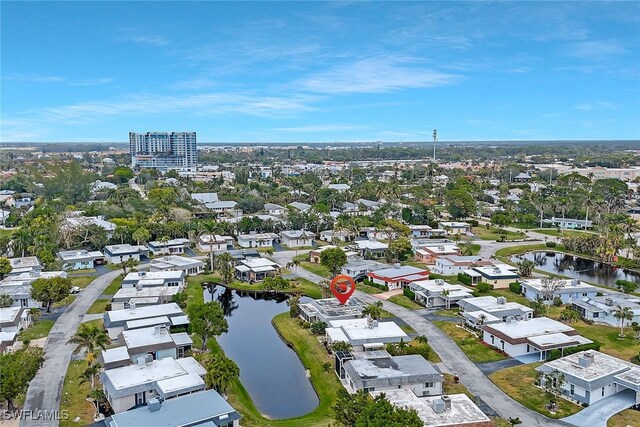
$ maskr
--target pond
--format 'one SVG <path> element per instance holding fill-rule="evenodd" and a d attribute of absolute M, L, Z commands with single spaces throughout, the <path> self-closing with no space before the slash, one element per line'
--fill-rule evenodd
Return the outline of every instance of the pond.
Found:
<path fill-rule="evenodd" d="M 615 281 L 621 279 L 640 283 L 640 273 L 605 264 L 592 260 L 561 253 L 552 252 L 536 251 L 514 256 L 510 260 L 515 263 L 523 259 L 528 259 L 533 261 L 537 264 L 535 268 L 549 273 L 562 275 L 602 286 L 615 287 Z"/>
<path fill-rule="evenodd" d="M 220 286 L 214 286 L 212 295 L 208 288 L 204 290 L 204 301 L 217 301 L 221 303 L 229 325 L 229 331 L 217 338 L 228 357 L 234 360 L 240 370 L 240 379 L 260 413 L 272 419 L 298 417 L 313 411 L 319 403 L 317 395 L 306 375 L 306 371 L 295 352 L 280 338 L 271 322 L 274 316 L 289 310 L 286 301 L 286 295 L 277 297 L 231 290 Z"/>

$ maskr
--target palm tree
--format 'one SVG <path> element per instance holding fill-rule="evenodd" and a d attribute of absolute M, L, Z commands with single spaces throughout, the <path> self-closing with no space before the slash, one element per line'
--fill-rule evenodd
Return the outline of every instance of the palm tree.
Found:
<path fill-rule="evenodd" d="M 89 325 L 86 323 L 82 323 L 75 335 L 70 338 L 68 343 L 77 345 L 72 353 L 77 354 L 82 350 L 85 349 L 87 353 L 86 356 L 88 360 L 95 359 L 95 354 L 98 349 L 105 350 L 111 341 L 109 337 L 102 328 L 95 325 Z"/>
<path fill-rule="evenodd" d="M 343 352 L 351 351 L 352 349 L 352 344 L 346 341 L 337 341 L 333 343 L 332 343 L 330 347 L 330 348 L 333 353 L 340 351 L 345 351 Z"/>
<path fill-rule="evenodd" d="M 101 389 L 92 389 L 88 395 L 87 396 L 88 400 L 89 398 L 95 406 L 96 412 L 96 416 L 99 412 L 100 404 L 106 401 L 106 396 L 103 390 Z"/>
<path fill-rule="evenodd" d="M 211 272 L 215 269 L 215 257 L 213 249 L 214 241 L 215 237 L 215 233 L 221 233 L 223 229 L 216 221 L 206 221 L 201 224 L 203 229 L 207 234 L 209 238 L 210 265 Z"/>
<path fill-rule="evenodd" d="M 162 246 L 162 253 L 165 254 L 166 254 L 168 249 L 166 245 L 170 239 L 169 236 L 163 235 L 165 236 L 163 236 L 159 238 L 159 242 Z"/>
<path fill-rule="evenodd" d="M 229 285 L 233 279 L 234 271 L 233 258 L 227 251 L 221 255 L 217 257 L 215 266 L 219 273 L 220 273 L 221 279 L 224 285 Z"/>
<path fill-rule="evenodd" d="M 14 255 L 17 253 L 21 253 L 21 256 L 24 257 L 26 252 L 33 242 L 33 237 L 30 232 L 23 228 L 20 228 L 13 234 L 12 239 L 13 244 L 12 247 Z"/>
<path fill-rule="evenodd" d="M 377 301 L 377 302 L 370 304 L 363 308 L 362 313 L 363 316 L 367 316 L 372 319 L 375 320 L 380 319 L 382 316 L 382 308 L 383 304 L 381 301 Z"/>
<path fill-rule="evenodd" d="M 400 342 L 396 343 L 397 354 L 400 355 L 404 355 L 406 352 L 408 345 L 402 338 L 401 338 Z"/>
<path fill-rule="evenodd" d="M 221 354 L 216 354 L 210 361 L 207 366 L 207 372 L 205 376 L 205 381 L 208 388 L 215 388 L 219 393 L 224 394 L 228 387 L 232 385 L 239 378 L 239 369 L 234 361 Z"/>
<path fill-rule="evenodd" d="M 633 319 L 633 312 L 630 307 L 618 305 L 615 310 L 613 314 L 614 318 L 619 319 L 621 329 L 620 332 L 620 338 L 624 338 L 624 327 L 625 321 L 629 321 Z"/>
<path fill-rule="evenodd" d="M 97 378 L 101 371 L 101 365 L 98 363 L 91 363 L 79 377 L 79 383 L 82 384 L 88 382 L 90 385 L 91 389 L 95 389 L 95 383 Z"/>
<path fill-rule="evenodd" d="M 622 231 L 628 234 L 628 242 L 635 242 L 633 235 L 638 229 L 638 225 L 636 221 L 631 217 L 627 217 L 622 224 Z M 629 258 L 629 254 L 631 249 L 631 245 L 627 245 L 627 250 L 626 257 Z"/>

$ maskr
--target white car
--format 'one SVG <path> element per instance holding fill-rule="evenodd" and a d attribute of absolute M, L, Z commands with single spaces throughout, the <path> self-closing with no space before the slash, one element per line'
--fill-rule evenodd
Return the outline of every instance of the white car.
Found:
<path fill-rule="evenodd" d="M 70 293 L 73 294 L 78 294 L 81 290 L 82 289 L 77 286 L 75 286 L 71 288 Z"/>

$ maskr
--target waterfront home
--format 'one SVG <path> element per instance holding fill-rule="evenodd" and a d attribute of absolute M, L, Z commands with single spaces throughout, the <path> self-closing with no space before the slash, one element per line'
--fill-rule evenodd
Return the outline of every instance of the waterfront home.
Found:
<path fill-rule="evenodd" d="M 192 393 L 166 400 L 162 400 L 154 398 L 149 400 L 145 406 L 112 415 L 106 424 L 110 427 L 144 427 L 179 426 L 240 427 L 239 420 L 241 416 L 232 406 L 213 389 Z"/>
<path fill-rule="evenodd" d="M 414 257 L 417 261 L 429 264 L 436 264 L 438 259 L 443 257 L 450 256 L 460 255 L 460 248 L 456 245 L 452 243 L 434 243 L 430 245 L 422 245 L 420 248 L 414 249 Z M 437 273 L 440 274 L 447 274 L 445 273 Z"/>
<path fill-rule="evenodd" d="M 513 318 L 517 320 L 533 319 L 533 309 L 518 303 L 512 302 L 508 302 L 505 297 L 482 296 L 478 297 L 466 298 L 458 301 L 458 305 L 462 310 L 461 314 L 469 326 L 476 328 L 489 323 L 504 322 L 509 318 Z"/>
<path fill-rule="evenodd" d="M 472 291 L 461 285 L 454 285 L 447 282 L 442 279 L 435 279 L 433 280 L 428 280 L 414 281 L 408 285 L 409 289 L 415 293 L 415 300 L 429 308 L 434 307 L 442 307 L 448 309 L 457 304 L 460 300 L 472 297 Z"/>
<path fill-rule="evenodd" d="M 638 402 L 637 392 L 640 391 L 640 368 L 633 363 L 593 350 L 575 353 L 546 363 L 535 369 L 544 375 L 540 380 L 543 384 L 546 377 L 554 372 L 564 375 L 564 381 L 560 387 L 561 393 L 565 396 L 586 405 L 591 405 L 605 398 L 629 389 L 636 392 L 636 402 Z"/>
<path fill-rule="evenodd" d="M 247 234 L 238 234 L 237 239 L 239 246 L 243 248 L 250 248 L 271 247 L 273 246 L 273 242 L 278 239 L 278 235 L 274 233 L 258 233 L 252 232 Z"/>
<path fill-rule="evenodd" d="M 116 339 L 122 331 L 127 330 L 153 326 L 163 324 L 178 327 L 189 325 L 187 317 L 180 307 L 175 303 L 168 303 L 141 307 L 136 307 L 133 305 L 128 309 L 114 310 L 105 312 L 103 316 L 104 325 L 111 339 Z"/>
<path fill-rule="evenodd" d="M 235 275 L 238 280 L 248 282 L 260 281 L 270 275 L 277 274 L 280 270 L 280 265 L 266 258 L 247 258 L 239 261 L 235 268 Z"/>
<path fill-rule="evenodd" d="M 419 268 L 411 266 L 402 266 L 397 263 L 394 267 L 375 271 L 367 274 L 368 278 L 373 282 L 379 285 L 387 286 L 389 290 L 402 289 L 406 288 L 412 282 L 428 279 L 429 271 Z"/>
<path fill-rule="evenodd" d="M 141 245 L 119 244 L 117 245 L 108 245 L 104 247 L 104 254 L 105 258 L 108 263 L 117 264 L 124 262 L 130 259 L 140 262 L 142 256 L 147 256 L 149 249 L 145 246 Z"/>
<path fill-rule="evenodd" d="M 184 272 L 187 275 L 195 275 L 203 273 L 204 269 L 204 262 L 198 259 L 174 255 L 172 256 L 165 256 L 154 259 L 150 263 L 150 272 L 165 271 L 169 271 L 171 270 Z"/>
<path fill-rule="evenodd" d="M 99 251 L 75 250 L 70 251 L 61 251 L 58 253 L 58 257 L 61 261 L 63 270 L 67 271 L 71 270 L 92 269 L 96 267 L 94 266 L 104 264 L 105 255 Z"/>
<path fill-rule="evenodd" d="M 139 357 L 135 364 L 106 370 L 100 374 L 100 378 L 106 398 L 115 414 L 146 404 L 153 398 L 168 399 L 186 394 L 202 391 L 206 389 L 203 378 L 207 371 L 192 357 L 174 359 L 170 357 L 155 360 L 149 355 L 145 357 Z"/>
<path fill-rule="evenodd" d="M 365 304 L 359 299 L 353 296 L 349 298 L 345 304 L 341 304 L 336 298 L 316 299 L 311 299 L 308 303 L 299 303 L 300 313 L 300 317 L 304 320 L 311 323 L 319 321 L 327 323 L 334 320 L 339 320 L 361 318 Z"/>
<path fill-rule="evenodd" d="M 517 320 L 507 317 L 507 321 L 483 326 L 483 341 L 513 357 L 528 355 L 538 355 L 540 361 L 544 360 L 550 350 L 567 348 L 583 344 L 590 344 L 592 341 L 579 335 L 575 329 L 565 324 L 546 317 L 540 317 L 527 320 Z"/>
<path fill-rule="evenodd" d="M 202 252 L 219 251 L 225 251 L 233 248 L 234 239 L 230 236 L 223 236 L 215 234 L 203 234 L 198 237 L 198 250 Z"/>
<path fill-rule="evenodd" d="M 137 287 L 127 288 L 122 288 L 118 290 L 111 300 L 111 310 L 128 309 L 133 304 L 137 307 L 141 307 L 145 306 L 163 304 L 170 302 L 172 298 L 182 289 L 176 286 L 172 287 L 163 286 L 145 287 L 138 285 Z"/>
<path fill-rule="evenodd" d="M 187 352 L 191 349 L 193 342 L 186 332 L 174 333 L 170 333 L 166 325 L 156 325 L 156 326 L 131 330 L 122 331 L 118 337 L 118 342 L 121 346 L 107 349 L 102 351 L 101 356 L 104 369 L 111 369 L 115 367 L 124 366 L 122 363 L 126 362 L 126 365 L 136 363 L 138 358 L 150 355 L 153 360 L 162 359 L 168 357 L 175 359 L 183 358 Z M 126 349 L 126 360 L 120 360 L 125 354 L 122 348 Z"/>
<path fill-rule="evenodd" d="M 30 274 L 39 275 L 43 269 L 42 265 L 36 256 L 27 256 L 25 257 L 20 257 L 8 258 L 12 268 L 10 273 L 8 273 L 8 276 L 15 276 L 20 275 L 25 273 Z"/>
<path fill-rule="evenodd" d="M 302 230 L 287 230 L 279 232 L 280 240 L 281 244 L 290 248 L 303 247 L 312 246 L 315 236 L 313 232 Z"/>
<path fill-rule="evenodd" d="M 495 423 L 465 394 L 456 394 L 426 397 L 418 397 L 410 390 L 400 388 L 395 390 L 388 390 L 380 392 L 376 391 L 371 393 L 374 397 L 383 392 L 387 400 L 397 407 L 404 408 L 415 409 L 424 426 L 451 427 L 493 427 Z"/>
<path fill-rule="evenodd" d="M 366 351 L 383 349 L 387 343 L 396 343 L 401 341 L 408 342 L 410 338 L 397 324 L 392 321 L 383 321 L 379 322 L 370 318 L 358 318 L 356 319 L 350 319 L 330 321 L 328 326 L 325 330 L 326 338 L 329 345 L 338 342 L 346 342 L 350 344 L 353 351 Z"/>
<path fill-rule="evenodd" d="M 184 271 L 176 270 L 169 270 L 167 271 L 158 271 L 148 272 L 142 271 L 134 272 L 130 272 L 123 278 L 121 286 L 123 289 L 131 288 L 168 287 L 175 287 L 181 290 L 184 286 L 186 277 Z"/>
<path fill-rule="evenodd" d="M 152 241 L 147 243 L 148 248 L 154 256 L 161 255 L 168 255 L 183 254 L 190 245 L 190 240 L 185 238 L 178 238 L 176 239 L 172 239 L 165 241 Z"/>
<path fill-rule="evenodd" d="M 560 298 L 563 304 L 570 304 L 574 301 L 578 301 L 586 297 L 591 298 L 596 297 L 598 290 L 596 287 L 576 279 L 557 279 L 559 285 L 553 289 L 549 289 L 541 279 L 527 279 L 522 281 L 522 292 L 525 297 L 531 301 L 535 301 L 539 298 L 543 300 L 546 304 L 551 304 L 556 297 Z"/>

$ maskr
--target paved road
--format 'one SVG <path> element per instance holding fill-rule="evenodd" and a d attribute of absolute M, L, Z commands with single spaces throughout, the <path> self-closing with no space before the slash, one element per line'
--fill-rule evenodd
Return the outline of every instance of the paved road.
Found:
<path fill-rule="evenodd" d="M 509 397 L 484 375 L 481 371 L 447 335 L 417 312 L 399 306 L 388 301 L 382 300 L 383 308 L 396 316 L 412 327 L 418 334 L 427 336 L 430 344 L 434 351 L 438 354 L 447 370 L 459 377 L 461 382 L 472 394 L 485 402 L 503 418 L 519 417 L 525 427 L 534 426 L 568 426 L 572 425 L 562 421 L 552 420 L 528 409 Z M 273 260 L 284 265 L 292 259 L 296 252 L 290 251 L 274 253 Z M 325 279 L 300 267 L 299 267 L 296 274 L 301 277 L 316 283 Z M 371 303 L 381 300 L 372 295 L 357 290 L 355 295 L 364 302 Z"/>
<path fill-rule="evenodd" d="M 44 347 L 45 355 L 44 364 L 30 384 L 27 394 L 24 409 L 31 410 L 55 411 L 59 409 L 63 384 L 69 362 L 70 362 L 74 346 L 67 343 L 69 339 L 74 335 L 89 307 L 103 292 L 106 287 L 120 274 L 120 270 L 115 270 L 107 273 L 97 278 L 78 294 L 77 298 L 57 320 L 50 332 Z M 24 427 L 58 426 L 58 421 L 52 420 L 24 420 L 19 424 Z"/>

